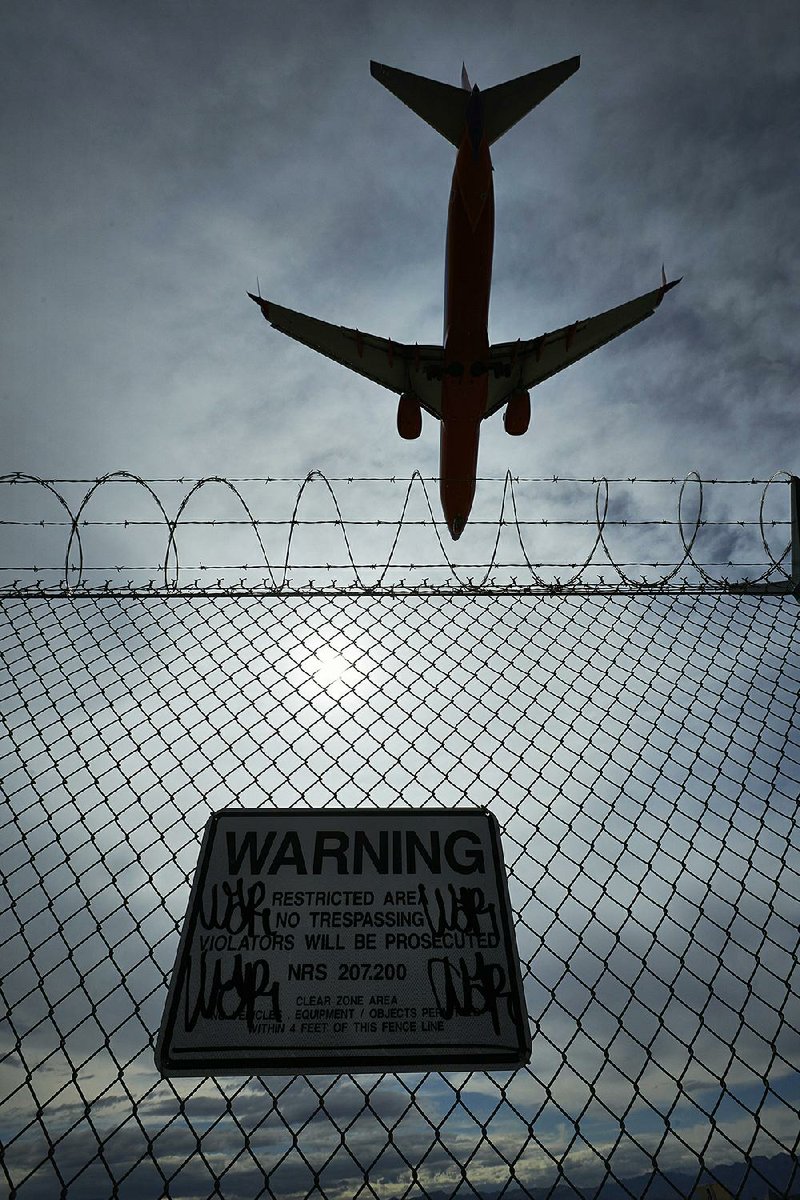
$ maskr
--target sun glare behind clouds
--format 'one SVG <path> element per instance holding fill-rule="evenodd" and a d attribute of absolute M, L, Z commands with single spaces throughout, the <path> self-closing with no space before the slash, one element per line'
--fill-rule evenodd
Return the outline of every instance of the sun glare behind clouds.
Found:
<path fill-rule="evenodd" d="M 347 654 L 335 649 L 333 645 L 319 647 L 313 657 L 303 665 L 309 671 L 318 687 L 323 690 L 333 699 L 340 699 L 355 687 L 363 677 L 357 669 L 350 661 Z"/>

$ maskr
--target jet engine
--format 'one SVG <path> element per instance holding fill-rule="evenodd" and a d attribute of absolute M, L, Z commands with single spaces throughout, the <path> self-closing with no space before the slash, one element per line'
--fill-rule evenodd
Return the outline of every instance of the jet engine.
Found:
<path fill-rule="evenodd" d="M 422 429 L 422 417 L 420 401 L 412 392 L 405 392 L 400 397 L 397 413 L 397 428 L 402 439 L 413 440 L 419 437 Z"/>
<path fill-rule="evenodd" d="M 507 433 L 513 436 L 523 435 L 529 427 L 531 412 L 529 391 L 518 391 L 513 394 L 507 404 L 504 415 L 504 426 Z"/>

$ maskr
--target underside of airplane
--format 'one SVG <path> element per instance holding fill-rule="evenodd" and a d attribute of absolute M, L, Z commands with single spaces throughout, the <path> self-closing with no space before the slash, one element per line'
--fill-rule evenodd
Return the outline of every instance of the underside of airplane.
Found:
<path fill-rule="evenodd" d="M 504 408 L 504 427 L 510 435 L 524 435 L 530 423 L 530 389 L 619 336 L 651 315 L 678 279 L 668 283 L 662 269 L 660 286 L 609 310 L 528 339 L 489 344 L 488 317 L 494 234 L 494 195 L 489 146 L 579 69 L 578 56 L 483 91 L 471 85 L 464 67 L 460 88 L 372 62 L 371 75 L 457 148 L 448 212 L 445 265 L 444 344 L 412 345 L 356 329 L 331 324 L 248 293 L 272 327 L 398 395 L 397 428 L 402 438 L 415 439 L 421 434 L 423 410 L 440 422 L 440 492 L 445 521 L 454 540 L 463 533 L 474 498 L 481 422 Z"/>
<path fill-rule="evenodd" d="M 476 377 L 486 374 L 488 387 L 484 419 L 502 409 L 518 391 L 531 389 L 635 326 L 654 313 L 665 293 L 681 281 L 676 279 L 607 311 L 532 338 L 492 344 L 486 361 L 445 364 L 444 347 L 433 344 L 411 345 L 355 329 L 328 323 L 248 293 L 261 307 L 263 315 L 273 328 L 396 394 L 410 393 L 431 416 L 441 420 L 441 383 L 446 371 L 453 378 L 466 373 Z"/>

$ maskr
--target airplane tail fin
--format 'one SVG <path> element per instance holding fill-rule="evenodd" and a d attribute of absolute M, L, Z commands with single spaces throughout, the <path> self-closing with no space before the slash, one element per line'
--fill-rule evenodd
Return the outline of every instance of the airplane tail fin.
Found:
<path fill-rule="evenodd" d="M 455 146 L 459 146 L 463 136 L 470 95 L 466 70 L 462 67 L 462 84 L 460 88 L 371 61 L 371 75 Z M 482 91 L 484 129 L 488 143 L 492 144 L 576 71 L 580 64 L 580 56 L 569 59 Z"/>

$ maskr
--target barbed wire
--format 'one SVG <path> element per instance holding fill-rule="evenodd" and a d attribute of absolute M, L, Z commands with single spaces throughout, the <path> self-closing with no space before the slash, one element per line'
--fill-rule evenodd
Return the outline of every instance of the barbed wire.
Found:
<path fill-rule="evenodd" d="M 509 477 L 516 483 L 587 483 L 596 484 L 604 480 L 609 483 L 646 483 L 680 485 L 686 477 L 676 476 L 568 476 L 564 475 L 532 476 L 513 475 L 510 471 L 503 475 L 481 475 L 476 477 L 476 482 L 503 482 Z M 0 483 L 15 483 L 86 484 L 128 481 L 136 476 L 123 472 L 116 472 L 100 476 L 72 477 L 43 477 L 17 472 L 0 476 Z M 325 475 L 330 483 L 341 482 L 349 484 L 360 482 L 389 482 L 393 484 L 404 484 L 417 477 L 422 482 L 438 483 L 438 476 L 424 476 L 417 471 L 410 476 L 339 476 Z M 310 477 L 305 476 L 225 476 L 229 483 L 303 483 Z M 703 481 L 711 485 L 723 484 L 758 485 L 772 483 L 775 475 L 768 478 L 753 477 L 745 478 L 714 477 Z M 146 480 L 150 483 L 169 483 L 186 484 L 198 483 L 210 477 L 198 476 L 151 477 Z"/>
<path fill-rule="evenodd" d="M 472 520 L 469 527 L 522 526 L 542 526 L 588 527 L 595 523 L 587 519 L 577 520 L 540 518 L 509 521 Z M 292 523 L 286 519 L 270 519 L 258 518 L 253 521 L 220 518 L 208 519 L 186 519 L 181 522 L 182 526 L 214 527 L 231 526 L 286 526 Z M 84 518 L 80 523 L 80 528 L 101 527 L 159 527 L 161 522 L 143 519 L 89 520 Z M 758 520 L 716 519 L 712 521 L 701 521 L 699 526 L 731 526 L 746 527 L 767 524 L 772 528 L 792 525 L 789 520 L 771 520 L 765 523 Z M 681 523 L 677 519 L 653 518 L 637 520 L 631 519 L 606 520 L 606 526 L 630 527 L 641 526 L 677 526 Z M 0 519 L 0 526 L 43 527 L 70 527 L 72 522 L 66 521 Z M 377 526 L 396 525 L 396 521 L 378 518 L 370 519 L 347 518 L 347 526 Z M 340 526 L 342 521 L 322 518 L 313 520 L 298 518 L 293 524 L 300 526 Z M 433 524 L 444 529 L 446 522 L 439 520 L 434 522 L 407 518 L 403 523 L 405 527 L 429 527 Z"/>
<path fill-rule="evenodd" d="M 55 593 L 89 588 L 87 573 L 124 573 L 157 570 L 164 592 L 182 589 L 187 572 L 234 571 L 262 573 L 263 579 L 250 587 L 258 591 L 282 592 L 290 587 L 291 571 L 347 570 L 353 573 L 351 588 L 373 590 L 393 586 L 396 571 L 445 569 L 445 587 L 491 586 L 494 573 L 501 569 L 527 572 L 525 584 L 530 591 L 578 591 L 615 586 L 624 591 L 710 591 L 795 592 L 798 586 L 800 549 L 794 550 L 791 538 L 773 553 L 767 532 L 795 527 L 790 520 L 765 517 L 765 507 L 771 487 L 788 486 L 796 509 L 796 484 L 788 471 L 778 471 L 768 479 L 704 480 L 694 471 L 682 478 L 529 477 L 505 475 L 497 519 L 475 518 L 472 527 L 497 529 L 490 557 L 479 564 L 457 562 L 448 545 L 428 487 L 434 480 L 416 473 L 409 477 L 328 477 L 314 470 L 303 477 L 242 477 L 235 480 L 216 475 L 193 479 L 178 477 L 149 480 L 127 471 L 116 471 L 92 480 L 46 478 L 17 473 L 0 477 L 0 485 L 36 485 L 51 494 L 65 514 L 60 520 L 4 517 L 0 524 L 7 529 L 35 527 L 68 530 L 62 567 L 31 565 L 4 568 L 21 574 L 62 573 L 48 585 Z M 94 528 L 164 528 L 166 541 L 163 556 L 157 566 L 89 566 L 85 560 L 83 533 Z M 187 565 L 180 563 L 179 531 L 186 529 L 251 529 L 259 547 L 261 561 Z M 541 484 L 578 483 L 594 487 L 594 517 L 520 517 L 516 486 L 528 482 Z M 398 516 L 344 519 L 333 483 L 342 482 L 403 482 L 406 488 Z M 643 518 L 609 516 L 612 484 L 636 485 L 646 483 L 678 487 L 676 516 Z M 608 544 L 607 532 L 613 529 L 676 529 L 680 543 L 673 560 L 617 557 Z M 159 510 L 157 519 L 133 518 L 90 520 L 85 512 L 99 490 L 117 484 L 135 484 Z M 699 534 L 739 528 L 758 530 L 765 561 L 729 557 L 701 559 L 695 551 Z M 582 559 L 574 554 L 563 560 L 537 559 L 523 533 L 535 529 L 594 529 L 594 541 Z M 737 518 L 704 516 L 705 488 L 721 485 L 762 488 L 756 517 Z M 346 561 L 299 563 L 291 561 L 296 531 L 315 527 L 339 530 Z M 257 516 L 238 484 L 280 482 L 299 483 L 291 513 L 283 518 Z M 222 488 L 244 512 L 244 517 L 208 519 L 187 516 L 187 508 L 208 487 Z M 357 561 L 348 531 L 365 526 L 395 531 L 391 545 L 383 561 Z M 405 528 L 430 530 L 438 543 L 440 563 L 415 555 L 413 561 L 395 559 L 401 534 Z M 336 515 L 310 518 L 300 515 L 311 484 L 321 485 Z M 171 514 L 154 485 L 166 482 L 189 486 Z M 261 534 L 268 528 L 286 531 L 284 552 L 270 558 Z M 507 530 L 515 534 L 521 557 L 517 561 L 499 557 L 500 538 Z M 421 491 L 427 515 L 421 519 L 408 514 L 414 490 Z M 91 483 L 78 499 L 64 495 L 64 483 Z M 23 585 L 17 577 L 0 587 L 0 593 L 17 593 Z M 687 517 L 687 488 L 694 493 L 696 514 Z M 566 577 L 547 577 L 542 571 L 566 571 Z M 726 567 L 730 574 L 721 578 L 709 572 Z M 483 569 L 479 581 L 464 572 Z M 659 572 L 654 578 L 640 574 L 642 569 Z M 376 578 L 366 579 L 365 572 L 377 572 Z M 139 585 L 152 590 L 151 579 Z M 599 573 L 612 572 L 611 582 Z"/>

